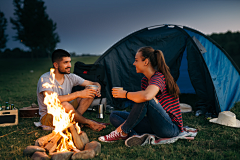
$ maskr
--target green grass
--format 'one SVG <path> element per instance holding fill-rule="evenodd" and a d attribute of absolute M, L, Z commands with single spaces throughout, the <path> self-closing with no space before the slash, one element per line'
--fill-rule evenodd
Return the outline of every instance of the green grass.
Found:
<path fill-rule="evenodd" d="M 137 147 L 129 148 L 124 145 L 124 141 L 120 141 L 113 143 L 102 143 L 101 154 L 93 159 L 136 159 L 140 160 L 147 159 L 223 159 L 240 159 L 240 142 L 239 137 L 240 133 L 240 129 L 209 123 L 203 116 L 195 117 L 194 113 L 184 113 L 183 118 L 184 125 L 198 129 L 198 134 L 194 140 L 179 140 L 173 144 L 155 145 L 148 145 L 141 147 Z M 33 103 L 37 103 L 36 92 L 37 84 L 39 77 L 50 69 L 52 65 L 50 59 L 40 59 L 36 60 L 22 59 L 0 59 L 0 66 L 1 70 L 0 75 L 0 102 L 8 101 L 10 103 L 14 103 L 17 108 L 20 108 L 29 106 Z M 23 156 L 23 150 L 29 145 L 34 145 L 35 140 L 50 133 L 50 131 L 44 131 L 36 128 L 33 123 L 39 120 L 38 118 L 19 118 L 19 124 L 14 126 L 0 127 L 0 159 L 30 159 L 30 157 Z M 100 136 L 110 133 L 115 128 L 111 125 L 100 132 L 95 132 L 87 128 L 83 128 L 91 141 L 96 140 Z M 87 63 L 94 63 L 98 57 L 76 57 L 72 59 L 72 73 L 73 71 L 74 63 L 77 61 L 81 61 Z M 190 104 L 192 107 L 197 99 L 196 95 L 181 95 L 180 100 L 181 102 Z M 237 103 L 232 110 L 237 116 L 240 120 L 240 103 Z M 86 112 L 83 116 L 97 120 L 95 112 Z M 109 115 L 104 114 L 103 122 L 109 122 Z M 33 69 L 33 73 L 29 72 Z"/>

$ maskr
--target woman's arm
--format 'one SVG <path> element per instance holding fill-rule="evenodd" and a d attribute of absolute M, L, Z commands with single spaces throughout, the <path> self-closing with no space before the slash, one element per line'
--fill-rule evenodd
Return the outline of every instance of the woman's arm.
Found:
<path fill-rule="evenodd" d="M 159 91 L 159 87 L 155 85 L 149 85 L 145 90 L 134 92 L 128 92 L 124 90 L 114 89 L 112 89 L 112 94 L 114 98 L 123 98 L 128 98 L 128 99 L 133 101 L 137 103 L 140 103 L 148 101 L 152 99 L 156 96 Z M 127 97 L 126 96 L 126 92 L 127 94 Z"/>

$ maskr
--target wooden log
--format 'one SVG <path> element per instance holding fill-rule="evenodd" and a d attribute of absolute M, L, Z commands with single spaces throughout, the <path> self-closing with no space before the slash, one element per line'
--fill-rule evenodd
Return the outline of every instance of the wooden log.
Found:
<path fill-rule="evenodd" d="M 45 145 L 47 146 L 43 147 L 50 153 L 54 152 L 57 146 L 57 143 L 62 136 L 61 137 L 60 133 L 58 133 L 55 135 L 54 136 L 48 143 L 48 144 Z"/>
<path fill-rule="evenodd" d="M 35 142 L 35 146 L 37 146 L 44 147 L 53 136 L 54 138 L 55 132 L 53 132 L 47 135 L 37 139 Z"/>
<path fill-rule="evenodd" d="M 89 139 L 87 135 L 84 131 L 81 131 L 79 135 L 80 138 L 82 143 L 83 143 L 84 148 L 86 144 L 89 143 Z"/>
<path fill-rule="evenodd" d="M 89 142 L 89 140 L 85 132 L 82 131 L 79 135 L 76 130 L 74 125 L 71 125 L 69 128 L 73 137 L 73 141 L 77 149 L 82 150 L 84 149 L 85 144 Z"/>

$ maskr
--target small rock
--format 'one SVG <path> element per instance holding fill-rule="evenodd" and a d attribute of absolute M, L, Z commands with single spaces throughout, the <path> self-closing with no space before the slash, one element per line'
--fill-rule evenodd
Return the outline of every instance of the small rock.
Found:
<path fill-rule="evenodd" d="M 50 157 L 45 153 L 47 152 L 38 152 L 38 151 L 34 153 L 31 158 L 33 160 L 50 160 Z"/>
<path fill-rule="evenodd" d="M 38 151 L 39 152 L 45 152 L 45 149 L 41 147 L 37 146 L 28 146 L 24 149 L 23 154 L 26 156 L 31 156 L 34 152 Z"/>
<path fill-rule="evenodd" d="M 81 159 L 90 159 L 95 157 L 95 153 L 94 150 L 83 150 L 85 151 L 81 151 L 73 154 L 72 158 L 71 156 L 72 160 Z"/>
<path fill-rule="evenodd" d="M 92 142 L 86 144 L 84 150 L 94 150 L 96 156 L 97 155 L 101 153 L 101 144 L 100 143 L 96 141 L 92 141 Z"/>
<path fill-rule="evenodd" d="M 54 160 L 69 160 L 73 154 L 75 152 L 69 152 L 71 151 L 67 152 L 59 152 L 53 153 L 51 159 Z"/>

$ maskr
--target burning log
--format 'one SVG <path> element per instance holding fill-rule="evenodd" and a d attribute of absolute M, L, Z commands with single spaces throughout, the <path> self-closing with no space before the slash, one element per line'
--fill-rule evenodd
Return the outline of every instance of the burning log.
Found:
<path fill-rule="evenodd" d="M 83 132 L 80 132 L 80 134 L 78 134 L 74 126 L 75 125 L 71 125 L 69 128 L 73 137 L 73 140 L 75 145 L 77 149 L 82 150 L 83 150 L 83 149 L 85 145 L 86 144 L 90 141 L 89 140 L 85 132 L 81 131 Z"/>
<path fill-rule="evenodd" d="M 55 132 L 53 132 L 49 134 L 36 140 L 35 142 L 35 146 L 38 146 L 43 147 L 47 144 L 50 139 L 51 141 L 52 136 L 53 138 L 55 134 Z"/>
<path fill-rule="evenodd" d="M 54 152 L 57 146 L 57 142 L 59 141 L 62 136 L 61 137 L 60 133 L 58 133 L 55 135 L 54 136 L 48 143 L 44 148 L 45 149 L 50 153 Z"/>
<path fill-rule="evenodd" d="M 97 155 L 101 152 L 101 144 L 95 141 L 90 143 L 87 135 L 85 132 L 81 131 L 79 126 L 74 120 L 74 115 L 73 111 L 66 112 L 60 101 L 56 92 L 50 94 L 46 93 L 44 99 L 44 103 L 47 107 L 48 114 L 53 114 L 53 122 L 54 130 L 52 133 L 38 139 L 35 142 L 34 150 L 31 149 L 34 147 L 26 147 L 29 149 L 24 151 L 28 155 L 33 154 L 31 159 L 49 159 L 48 155 L 46 155 L 46 152 L 54 159 L 68 159 L 71 157 L 72 159 L 85 158 L 92 158 Z M 50 75 L 52 75 L 52 80 L 50 77 L 49 79 L 52 84 L 47 83 L 47 82 L 43 84 L 46 88 L 51 87 L 56 87 L 54 84 L 55 75 L 54 73 L 54 69 L 50 69 Z M 42 147 L 42 149 L 37 148 L 37 146 Z M 45 153 L 44 149 L 47 150 Z"/>

